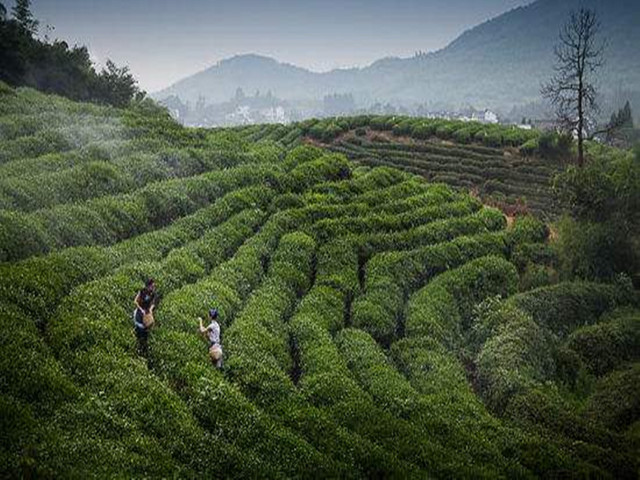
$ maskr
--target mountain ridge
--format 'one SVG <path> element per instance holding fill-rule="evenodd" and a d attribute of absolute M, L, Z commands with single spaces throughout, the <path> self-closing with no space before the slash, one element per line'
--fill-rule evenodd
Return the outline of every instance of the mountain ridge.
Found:
<path fill-rule="evenodd" d="M 539 0 L 528 5 L 515 8 L 465 31 L 442 49 L 410 57 L 388 57 L 377 60 L 367 66 L 316 72 L 269 57 L 255 54 L 236 55 L 153 94 L 158 99 L 174 95 L 185 101 L 194 102 L 203 95 L 209 103 L 223 102 L 232 97 L 238 87 L 249 93 L 266 90 L 287 101 L 321 101 L 324 96 L 335 93 L 351 93 L 359 105 L 364 106 L 377 102 L 393 102 L 400 105 L 426 104 L 433 108 L 453 108 L 469 105 L 506 110 L 513 106 L 539 101 L 540 84 L 551 75 L 554 61 L 553 50 L 560 27 L 571 11 L 583 6 L 599 11 L 603 29 L 603 36 L 609 39 L 608 65 L 602 74 L 603 92 L 607 97 L 626 96 L 640 99 L 640 51 L 633 46 L 640 43 L 640 3 L 628 0 L 570 0 L 562 2 Z"/>

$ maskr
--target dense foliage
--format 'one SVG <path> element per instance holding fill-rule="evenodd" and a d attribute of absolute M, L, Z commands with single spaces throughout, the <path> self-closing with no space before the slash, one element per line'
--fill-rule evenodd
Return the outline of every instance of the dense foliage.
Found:
<path fill-rule="evenodd" d="M 636 276 L 640 270 L 640 151 L 630 152 L 593 144 L 587 152 L 588 157 L 587 164 L 582 168 L 571 167 L 556 178 L 555 189 L 569 207 L 571 215 L 560 223 L 560 246 L 564 263 L 563 267 L 568 275 L 576 274 L 585 278 L 610 278 L 620 272 Z"/>
<path fill-rule="evenodd" d="M 447 478 L 579 477 L 584 478 L 636 478 L 638 469 L 639 298 L 628 283 L 553 282 L 551 276 L 536 275 L 557 261 L 547 243 L 548 229 L 534 217 L 524 216 L 509 225 L 502 213 L 459 190 L 389 166 L 359 166 L 338 153 L 308 145 L 298 146 L 301 130 L 251 128 L 241 132 L 185 129 L 149 103 L 127 110 L 77 103 L 23 88 L 0 86 L 0 475 L 4 477 Z M 134 294 L 148 276 L 156 278 L 160 298 L 146 356 L 137 349 L 131 318 Z M 225 364 L 221 371 L 212 366 L 195 320 L 214 305 L 219 309 Z M 487 154 L 486 147 L 473 146 L 477 155 Z M 271 140 L 253 141 L 269 133 Z"/>
<path fill-rule="evenodd" d="M 34 19 L 30 11 L 29 1 L 18 1 L 14 9 L 12 18 L 6 18 L 6 8 L 0 3 L 0 12 L 5 11 L 4 15 L 0 14 L 0 80 L 14 86 L 29 86 L 45 92 L 53 93 L 77 100 L 108 104 L 120 107 L 128 105 L 132 100 L 144 98 L 144 93 L 139 91 L 135 79 L 126 67 L 119 67 L 109 60 L 100 72 L 96 71 L 87 48 L 83 46 L 70 46 L 63 40 L 42 40 L 37 37 L 38 21 Z"/>

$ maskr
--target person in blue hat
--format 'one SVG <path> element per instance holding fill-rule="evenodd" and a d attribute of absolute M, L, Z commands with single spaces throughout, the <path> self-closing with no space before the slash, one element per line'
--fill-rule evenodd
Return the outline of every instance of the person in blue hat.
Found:
<path fill-rule="evenodd" d="M 198 318 L 199 322 L 199 330 L 201 334 L 203 334 L 209 343 L 209 355 L 213 364 L 218 368 L 222 368 L 223 360 L 223 355 L 220 338 L 220 327 L 217 321 L 218 315 L 218 311 L 216 307 L 209 310 L 209 320 L 210 322 L 205 328 L 202 317 Z"/>

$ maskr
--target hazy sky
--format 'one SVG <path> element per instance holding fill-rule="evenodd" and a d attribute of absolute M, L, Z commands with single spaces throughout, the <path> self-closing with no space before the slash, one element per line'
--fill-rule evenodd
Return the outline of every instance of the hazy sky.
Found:
<path fill-rule="evenodd" d="M 431 51 L 443 47 L 466 29 L 512 8 L 530 3 L 529 0 L 211 0 L 32 0 L 34 13 L 43 25 L 49 24 L 56 27 L 52 36 L 88 46 L 94 58 L 100 63 L 109 57 L 119 64 L 127 64 L 139 80 L 142 87 L 152 92 L 214 64 L 219 60 L 236 54 L 256 53 L 317 71 L 324 71 L 337 67 L 362 66 L 386 56 L 411 56 L 416 50 Z M 5 1 L 5 5 L 11 6 L 13 1 Z"/>

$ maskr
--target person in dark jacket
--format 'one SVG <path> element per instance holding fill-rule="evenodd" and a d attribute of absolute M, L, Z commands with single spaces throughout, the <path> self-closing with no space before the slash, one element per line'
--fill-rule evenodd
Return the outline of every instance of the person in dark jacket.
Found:
<path fill-rule="evenodd" d="M 138 343 L 138 353 L 146 357 L 148 350 L 148 337 L 149 331 L 153 323 L 153 309 L 155 308 L 156 296 L 156 288 L 154 280 L 151 278 L 145 282 L 145 286 L 138 292 L 134 300 L 136 307 L 133 313 L 134 328 Z"/>

